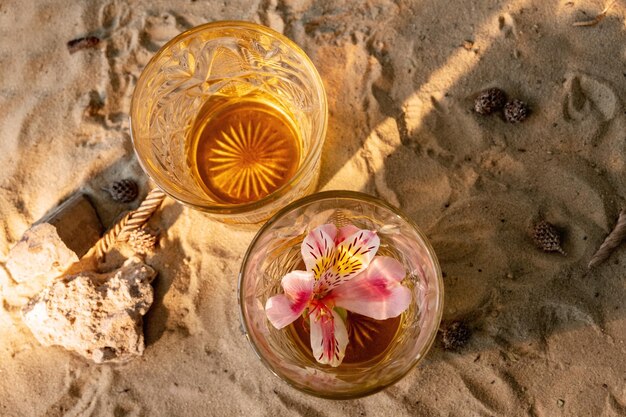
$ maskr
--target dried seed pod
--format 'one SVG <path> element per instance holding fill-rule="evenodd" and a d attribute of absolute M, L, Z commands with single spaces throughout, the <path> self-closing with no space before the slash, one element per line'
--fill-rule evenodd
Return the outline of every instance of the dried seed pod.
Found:
<path fill-rule="evenodd" d="M 551 224 L 542 220 L 534 225 L 532 233 L 533 240 L 536 246 L 546 252 L 558 252 L 565 255 L 565 253 L 561 246 L 561 236 L 558 230 Z"/>
<path fill-rule="evenodd" d="M 530 114 L 530 109 L 526 103 L 518 99 L 514 99 L 504 105 L 504 116 L 507 122 L 512 123 L 519 123 L 525 120 Z"/>
<path fill-rule="evenodd" d="M 141 228 L 131 232 L 128 238 L 128 242 L 132 249 L 137 253 L 141 254 L 145 254 L 153 251 L 155 247 L 157 242 L 158 236 L 149 232 L 145 228 Z"/>
<path fill-rule="evenodd" d="M 137 198 L 138 192 L 138 186 L 136 182 L 130 179 L 125 179 L 118 181 L 114 182 L 110 187 L 106 189 L 109 193 L 114 201 L 123 203 L 127 203 L 131 202 Z"/>
<path fill-rule="evenodd" d="M 474 100 L 474 110 L 478 113 L 484 115 L 488 115 L 493 113 L 501 109 L 505 105 L 506 101 L 506 93 L 502 90 L 498 88 L 489 88 L 479 93 L 478 97 Z"/>
<path fill-rule="evenodd" d="M 455 321 L 445 328 L 442 332 L 442 338 L 443 346 L 445 350 L 458 350 L 464 347 L 468 342 L 471 337 L 472 333 L 471 329 L 465 322 L 461 321 Z"/>

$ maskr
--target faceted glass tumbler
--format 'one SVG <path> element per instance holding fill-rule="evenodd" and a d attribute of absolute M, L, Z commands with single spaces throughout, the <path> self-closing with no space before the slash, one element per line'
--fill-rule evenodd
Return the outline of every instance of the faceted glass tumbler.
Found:
<path fill-rule="evenodd" d="M 327 125 L 327 101 L 322 81 L 312 62 L 296 44 L 284 36 L 266 27 L 252 23 L 232 21 L 219 21 L 196 27 L 179 35 L 166 44 L 150 61 L 139 78 L 131 104 L 131 134 L 138 160 L 145 171 L 160 188 L 176 200 L 193 208 L 205 211 L 219 220 L 237 223 L 255 223 L 266 219 L 286 204 L 313 191 L 319 174 L 320 156 Z M 255 201 L 237 204 L 220 202 L 206 193 L 193 175 L 189 152 L 191 132 L 199 112 L 208 100 L 243 97 L 256 94 L 269 96 L 292 114 L 302 141 L 298 169 L 288 182 L 270 194 Z"/>
<path fill-rule="evenodd" d="M 438 330 L 443 309 L 443 285 L 441 272 L 435 253 L 425 236 L 413 222 L 397 209 L 383 201 L 365 194 L 347 191 L 330 191 L 314 194 L 296 201 L 275 214 L 261 229 L 251 243 L 245 256 L 240 270 L 238 292 L 241 317 L 247 338 L 263 363 L 276 375 L 297 389 L 316 396 L 335 399 L 347 399 L 372 394 L 400 380 L 422 359 L 432 344 Z M 391 256 L 400 261 L 408 273 L 403 283 L 412 293 L 411 305 L 403 314 L 398 332 L 383 355 L 375 360 L 366 363 L 350 364 L 344 363 L 335 368 L 320 364 L 308 353 L 303 352 L 285 329 L 278 330 L 268 321 L 264 308 L 268 298 L 282 292 L 280 283 L 283 276 L 290 271 L 301 268 L 301 244 L 306 235 L 315 227 L 332 222 L 338 227 L 352 224 L 361 229 L 376 230 L 381 242 L 377 255 Z"/>

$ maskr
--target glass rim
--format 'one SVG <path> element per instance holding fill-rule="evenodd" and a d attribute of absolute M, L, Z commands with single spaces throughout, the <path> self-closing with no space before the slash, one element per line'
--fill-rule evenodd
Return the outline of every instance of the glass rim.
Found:
<path fill-rule="evenodd" d="M 196 26 L 180 33 L 166 43 L 156 52 L 143 69 L 137 81 L 131 99 L 129 120 L 130 124 L 130 135 L 133 148 L 139 164 L 145 173 L 169 196 L 178 202 L 192 208 L 212 214 L 237 215 L 251 213 L 279 199 L 289 191 L 289 185 L 300 181 L 306 173 L 310 171 L 316 159 L 320 157 L 328 123 L 328 101 L 323 82 L 317 69 L 305 51 L 293 41 L 284 35 L 266 26 L 252 22 L 233 20 L 219 20 Z M 156 169 L 146 162 L 138 150 L 137 141 L 133 119 L 136 115 L 138 106 L 137 102 L 138 98 L 136 92 L 142 90 L 146 81 L 145 74 L 154 67 L 159 59 L 174 46 L 186 39 L 192 37 L 200 32 L 218 30 L 223 28 L 245 29 L 261 33 L 278 40 L 285 44 L 299 55 L 308 71 L 312 75 L 321 108 L 322 126 L 303 162 L 289 181 L 273 192 L 261 199 L 246 203 L 221 205 L 199 204 L 189 201 L 177 193 L 162 186 L 161 178 Z"/>
<path fill-rule="evenodd" d="M 238 276 L 237 294 L 239 305 L 239 315 L 245 336 L 256 355 L 270 372 L 295 389 L 320 398 L 342 400 L 356 399 L 375 394 L 393 385 L 402 379 L 416 367 L 423 359 L 431 348 L 435 340 L 443 315 L 444 287 L 442 272 L 439 262 L 433 247 L 422 230 L 405 214 L 400 209 L 381 199 L 361 192 L 345 190 L 330 190 L 312 194 L 296 200 L 274 214 L 259 230 L 250 243 L 243 257 Z M 315 202 L 333 199 L 363 201 L 370 204 L 387 209 L 407 223 L 418 235 L 432 260 L 436 275 L 437 284 L 439 289 L 434 327 L 431 331 L 422 349 L 416 357 L 412 358 L 409 367 L 385 384 L 364 390 L 337 394 L 316 391 L 312 389 L 298 384 L 290 378 L 278 373 L 271 364 L 263 355 L 251 336 L 250 328 L 244 314 L 245 306 L 242 292 L 245 270 L 253 249 L 264 232 L 270 228 L 281 218 L 293 210 Z"/>

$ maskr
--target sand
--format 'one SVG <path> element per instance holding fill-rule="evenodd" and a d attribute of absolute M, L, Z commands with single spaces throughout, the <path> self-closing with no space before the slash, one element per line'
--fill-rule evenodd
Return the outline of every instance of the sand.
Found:
<path fill-rule="evenodd" d="M 587 263 L 616 220 L 626 194 L 626 6 L 619 0 L 596 27 L 573 27 L 574 21 L 592 18 L 605 7 L 600 0 L 534 2 L 526 0 L 460 2 L 369 0 L 365 2 L 291 0 L 243 1 L 30 1 L 4 0 L 0 8 L 0 260 L 33 222 L 79 188 L 91 195 L 106 226 L 131 205 L 114 204 L 100 188 L 125 176 L 139 179 L 143 195 L 149 186 L 132 153 L 127 116 L 134 85 L 145 63 L 166 40 L 191 26 L 214 20 L 237 19 L 265 23 L 293 39 L 307 51 L 323 77 L 329 97 L 330 118 L 319 189 L 354 189 L 380 196 L 405 210 L 430 236 L 445 274 L 445 321 L 466 320 L 475 331 L 467 346 L 457 352 L 444 350 L 439 339 L 425 360 L 401 382 L 379 394 L 342 403 L 318 399 L 296 392 L 267 371 L 249 347 L 240 328 L 236 295 L 238 266 L 255 230 L 236 230 L 168 200 L 153 224 L 164 232 L 162 248 L 147 260 L 160 273 L 155 283 L 156 300 L 144 323 L 147 345 L 144 356 L 125 365 L 95 365 L 59 348 L 41 348 L 20 319 L 19 306 L 23 299 L 0 267 L 0 416 L 34 416 L 535 416 L 626 416 L 626 244 L 606 262 L 589 272 Z M 525 123 L 511 126 L 498 116 L 484 117 L 471 112 L 473 96 L 485 87 L 498 86 L 531 105 L 533 113 Z M 563 230 L 566 256 L 538 251 L 528 236 L 529 225 L 540 216 Z M 96 48 L 68 54 L 67 41 L 90 34 L 104 39 Z"/>

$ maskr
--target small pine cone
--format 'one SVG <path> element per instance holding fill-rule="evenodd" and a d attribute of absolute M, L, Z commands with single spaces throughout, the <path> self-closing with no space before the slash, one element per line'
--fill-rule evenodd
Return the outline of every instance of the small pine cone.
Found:
<path fill-rule="evenodd" d="M 561 246 L 561 237 L 559 231 L 551 224 L 545 221 L 540 221 L 534 225 L 532 237 L 536 246 L 546 252 L 558 252 L 565 255 L 565 253 Z"/>
<path fill-rule="evenodd" d="M 519 123 L 525 120 L 529 116 L 530 112 L 528 105 L 524 102 L 517 99 L 515 99 L 505 104 L 504 109 L 504 116 L 507 122 L 512 123 Z"/>
<path fill-rule="evenodd" d="M 484 115 L 488 115 L 493 113 L 501 109 L 505 105 L 506 101 L 506 93 L 502 90 L 498 88 L 489 88 L 479 93 L 478 97 L 475 99 L 474 106 L 474 110 L 478 113 Z"/>
<path fill-rule="evenodd" d="M 156 245 L 158 236 L 151 233 L 142 228 L 133 231 L 129 233 L 128 242 L 132 249 L 137 253 L 142 254 L 146 254 L 153 251 Z"/>
<path fill-rule="evenodd" d="M 127 203 L 131 202 L 137 198 L 138 192 L 138 186 L 136 182 L 130 179 L 124 179 L 119 181 L 114 182 L 106 191 L 108 191 L 114 201 L 122 203 Z"/>
<path fill-rule="evenodd" d="M 472 335 L 472 331 L 466 323 L 462 321 L 457 321 L 452 323 L 448 326 L 442 331 L 442 338 L 443 346 L 445 350 L 458 350 L 464 347 L 468 342 Z"/>

